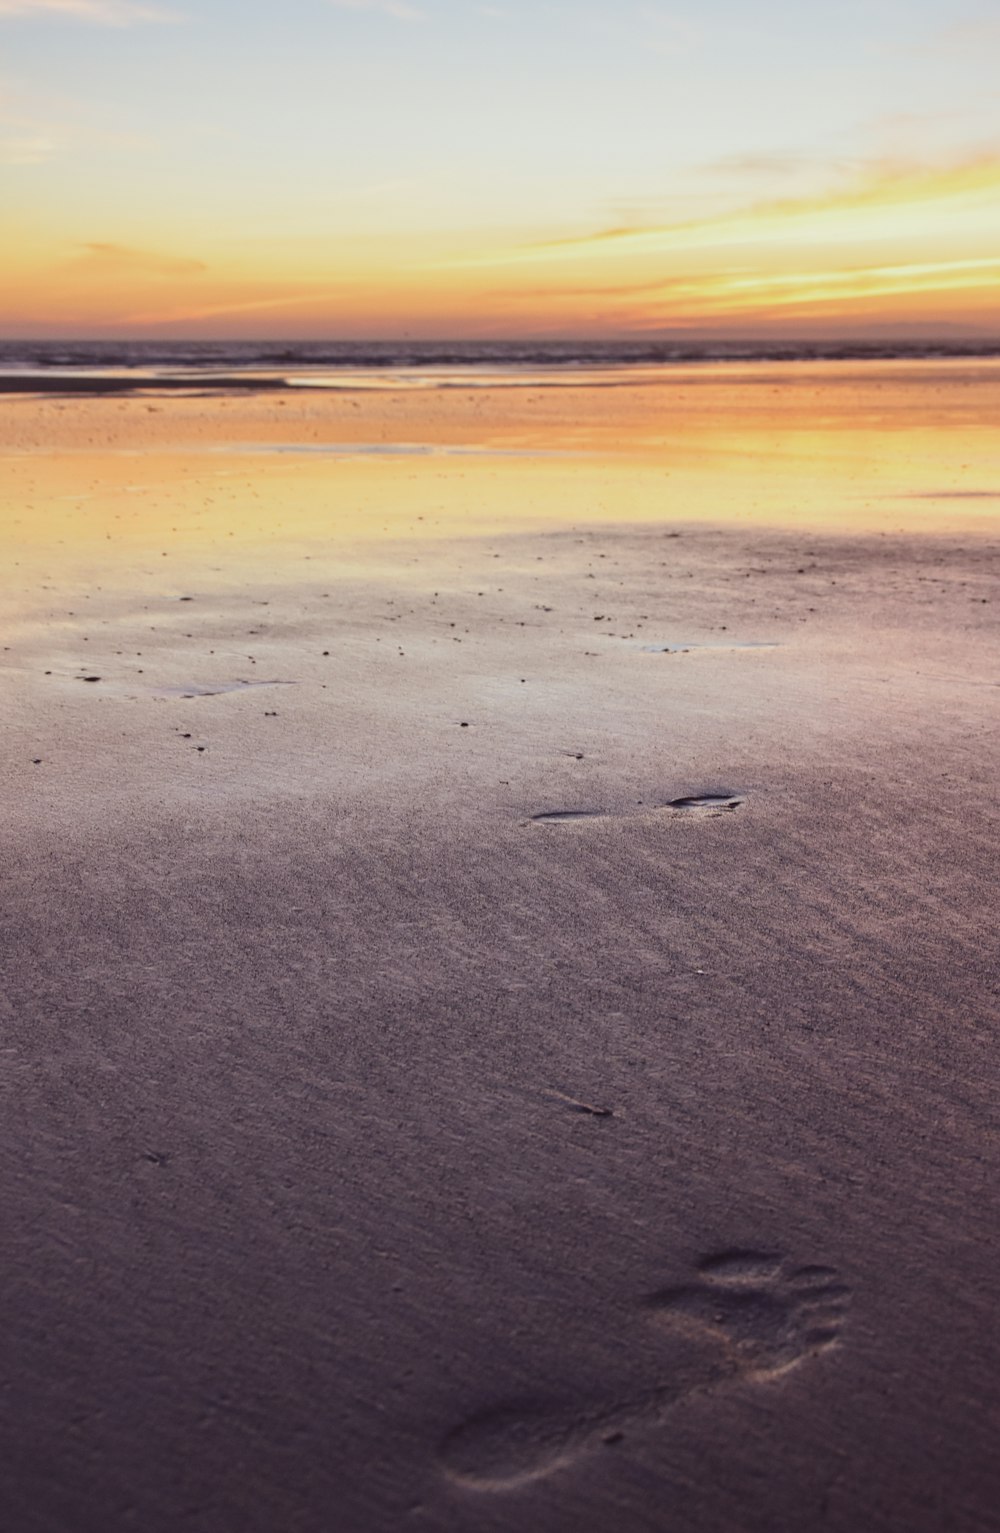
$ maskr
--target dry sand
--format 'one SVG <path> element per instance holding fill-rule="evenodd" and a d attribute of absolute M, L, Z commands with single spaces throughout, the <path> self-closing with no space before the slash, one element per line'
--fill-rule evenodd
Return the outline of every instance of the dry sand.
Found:
<path fill-rule="evenodd" d="M 630 388 L 183 398 L 6 399 L 3 404 L 4 758 L 3 1210 L 0 1525 L 10 1533 L 479 1533 L 799 1533 L 963 1533 L 1000 1527 L 996 892 L 998 372 L 868 367 Z"/>

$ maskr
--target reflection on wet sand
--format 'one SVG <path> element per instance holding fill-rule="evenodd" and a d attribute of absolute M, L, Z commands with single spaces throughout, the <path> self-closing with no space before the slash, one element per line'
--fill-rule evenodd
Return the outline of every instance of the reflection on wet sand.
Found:
<path fill-rule="evenodd" d="M 111 401 L 9 400 L 3 420 L 0 555 L 27 578 L 98 580 L 106 591 L 124 582 L 146 591 L 187 585 L 200 573 L 233 580 L 260 566 L 293 582 L 305 557 L 321 561 L 336 550 L 335 567 L 370 567 L 386 557 L 387 544 L 413 543 L 413 558 L 445 539 L 564 527 L 712 524 L 846 531 L 940 531 L 982 528 L 992 515 L 1000 472 L 994 428 L 1000 396 L 1000 365 L 896 364 L 755 367 L 747 379 L 716 368 L 638 388 L 625 379 L 615 392 L 590 388 L 398 394 L 383 386 L 356 400 L 351 394 Z M 4 600 L 31 606 L 30 586 L 8 583 Z"/>

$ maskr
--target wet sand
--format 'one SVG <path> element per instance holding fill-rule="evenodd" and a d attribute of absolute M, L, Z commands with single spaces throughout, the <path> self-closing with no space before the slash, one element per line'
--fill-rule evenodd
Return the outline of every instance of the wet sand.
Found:
<path fill-rule="evenodd" d="M 16 1533 L 394 1533 L 398 1529 L 746 1533 L 785 1529 L 934 1533 L 998 1528 L 997 1054 L 998 371 L 870 367 L 630 388 L 4 400 L 2 422 L 4 803 L 3 1165 L 2 1524 Z"/>

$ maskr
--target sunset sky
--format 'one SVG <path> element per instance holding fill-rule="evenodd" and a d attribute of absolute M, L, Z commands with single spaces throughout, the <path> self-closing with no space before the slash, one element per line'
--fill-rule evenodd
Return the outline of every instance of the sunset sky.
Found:
<path fill-rule="evenodd" d="M 844 0 L 820 9 L 797 0 L 617 0 L 281 0 L 0 0 L 0 171 L 4 236 L 0 259 L 0 335 L 339 337 L 718 334 L 723 335 L 1000 335 L 1000 0 Z"/>

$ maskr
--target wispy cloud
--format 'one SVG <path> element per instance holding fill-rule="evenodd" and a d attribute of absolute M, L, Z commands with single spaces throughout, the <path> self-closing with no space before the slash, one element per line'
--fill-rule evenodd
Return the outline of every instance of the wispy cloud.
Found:
<path fill-rule="evenodd" d="M 698 168 L 701 173 L 741 176 L 780 176 L 795 173 L 806 167 L 813 171 L 816 163 L 801 154 L 763 152 L 759 153 L 741 153 L 722 156 Z"/>
<path fill-rule="evenodd" d="M 339 9 L 379 13 L 404 21 L 419 21 L 425 19 L 425 13 L 403 0 L 329 0 L 329 3 Z"/>
<path fill-rule="evenodd" d="M 7 166 L 22 166 L 42 164 L 52 159 L 60 147 L 53 138 L 40 134 L 0 138 L 0 164 Z"/>
<path fill-rule="evenodd" d="M 40 166 L 55 160 L 86 160 L 90 170 L 96 157 L 106 151 L 132 153 L 149 149 L 150 139 L 134 133 L 100 127 L 90 113 L 77 102 L 35 94 L 0 79 L 0 166 Z"/>
<path fill-rule="evenodd" d="M 317 303 L 330 296 L 326 290 L 237 302 L 209 304 L 201 307 L 178 307 L 167 311 L 159 310 L 130 314 L 116 321 L 117 324 L 162 326 L 246 314 L 261 313 Z"/>
<path fill-rule="evenodd" d="M 763 302 L 784 307 L 857 298 L 871 298 L 923 292 L 977 290 L 995 283 L 1000 273 L 1000 257 L 977 258 L 892 264 L 875 264 L 843 270 L 801 271 L 772 274 L 738 272 L 718 274 L 704 283 L 691 284 L 706 307 L 706 298 L 728 309 L 760 307 Z"/>
<path fill-rule="evenodd" d="M 107 242 L 91 242 L 80 247 L 81 252 L 63 267 L 63 271 L 70 271 L 103 279 L 131 274 L 158 277 L 190 276 L 200 274 L 207 269 L 204 263 L 195 259 L 170 255 Z"/>
<path fill-rule="evenodd" d="M 891 264 L 874 262 L 844 269 L 792 270 L 776 273 L 757 272 L 742 264 L 714 270 L 691 269 L 655 282 L 638 282 L 587 287 L 556 286 L 499 290 L 490 294 L 492 301 L 526 305 L 530 310 L 543 303 L 548 313 L 555 313 L 562 304 L 572 311 L 581 300 L 598 299 L 603 313 L 640 328 L 761 315 L 837 315 L 899 300 L 917 300 L 926 295 L 957 299 L 984 294 L 994 288 L 1000 275 L 1000 256 Z"/>
<path fill-rule="evenodd" d="M 985 155 L 960 164 L 940 166 L 874 166 L 848 186 L 820 196 L 761 201 L 727 215 L 654 226 L 613 226 L 590 234 L 521 247 L 448 265 L 514 265 L 595 257 L 613 253 L 656 256 L 696 248 L 720 251 L 730 247 L 779 246 L 833 247 L 870 241 L 895 241 L 933 236 L 960 217 L 969 229 L 996 232 L 1000 222 L 1000 157 Z"/>
<path fill-rule="evenodd" d="M 50 114 L 37 112 L 21 91 L 0 80 L 0 166 L 31 166 L 44 163 L 54 158 L 63 147 L 64 133 L 52 122 Z"/>
<path fill-rule="evenodd" d="M 868 165 L 822 195 L 747 199 L 741 207 L 720 215 L 643 226 L 625 223 L 573 239 L 501 248 L 477 256 L 438 263 L 438 270 L 475 270 L 502 273 L 505 291 L 489 293 L 490 301 L 513 312 L 558 314 L 570 321 L 584 309 L 597 324 L 639 327 L 773 317 L 777 321 L 908 311 L 910 315 L 975 312 L 983 326 L 996 311 L 1000 280 L 1000 156 L 985 155 L 953 165 Z"/>
<path fill-rule="evenodd" d="M 1000 19 L 993 17 L 980 17 L 954 21 L 943 28 L 930 39 L 913 50 L 935 55 L 943 49 L 953 52 L 979 51 L 995 49 L 1000 43 Z"/>
<path fill-rule="evenodd" d="M 97 25 L 121 27 L 142 23 L 174 21 L 178 19 L 174 13 L 133 0 L 0 0 L 0 19 L 11 18 L 60 17 Z"/>

